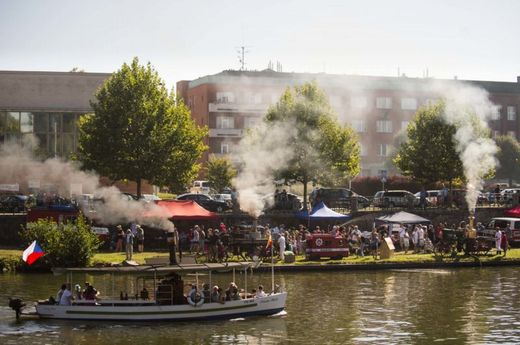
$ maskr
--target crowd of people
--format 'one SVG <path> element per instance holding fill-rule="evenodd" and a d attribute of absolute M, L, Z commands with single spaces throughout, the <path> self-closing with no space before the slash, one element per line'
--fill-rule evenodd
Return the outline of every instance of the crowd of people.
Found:
<path fill-rule="evenodd" d="M 70 283 L 66 283 L 62 284 L 56 295 L 54 303 L 61 305 L 71 305 L 73 300 L 83 300 L 89 302 L 95 303 L 97 297 L 99 293 L 89 282 L 85 282 L 85 286 L 82 290 L 81 285 L 77 284 L 74 287 L 74 291 L 72 291 Z"/>

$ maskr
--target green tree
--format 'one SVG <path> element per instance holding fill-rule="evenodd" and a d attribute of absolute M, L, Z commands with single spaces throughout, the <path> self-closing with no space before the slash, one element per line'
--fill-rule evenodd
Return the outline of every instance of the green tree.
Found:
<path fill-rule="evenodd" d="M 149 63 L 145 66 L 139 64 L 138 58 L 134 58 L 131 64 L 125 64 L 104 83 L 95 95 L 95 101 L 91 103 L 94 113 L 83 116 L 79 123 L 79 138 L 78 157 L 86 169 L 94 169 L 99 173 L 115 180 L 127 179 L 137 182 L 137 195 L 141 195 L 141 184 L 143 179 L 158 185 L 166 185 L 175 188 L 181 185 L 185 186 L 195 177 L 200 167 L 197 161 L 206 147 L 202 141 L 208 129 L 197 127 L 190 115 L 189 109 L 181 102 L 176 100 L 174 94 L 168 92 L 158 74 Z"/>
<path fill-rule="evenodd" d="M 330 106 L 324 93 L 314 81 L 295 88 L 286 90 L 277 104 L 270 108 L 266 116 L 265 120 L 269 125 L 290 127 L 292 131 L 286 134 L 288 147 L 284 148 L 293 152 L 292 157 L 284 167 L 275 172 L 278 178 L 292 179 L 302 183 L 304 187 L 304 206 L 307 202 L 307 182 L 313 182 L 332 185 L 343 184 L 350 178 L 358 174 L 360 170 L 360 150 L 357 136 L 350 126 L 344 126 L 338 123 L 336 115 Z"/>
<path fill-rule="evenodd" d="M 36 239 L 45 253 L 44 257 L 38 261 L 40 267 L 84 267 L 88 265 L 95 252 L 101 244 L 96 234 L 92 232 L 84 217 L 80 216 L 75 223 L 70 222 L 60 225 L 49 219 L 41 219 L 35 222 L 28 223 L 26 228 L 20 234 L 23 240 L 29 244 Z"/>
<path fill-rule="evenodd" d="M 511 186 L 514 180 L 520 181 L 520 143 L 514 138 L 510 136 L 498 136 L 495 140 L 500 150 L 497 155 L 497 158 L 499 162 L 499 165 L 496 171 L 495 176 L 501 179 L 508 179 L 509 185 Z"/>
<path fill-rule="evenodd" d="M 236 170 L 231 163 L 230 159 L 225 157 L 219 158 L 213 155 L 211 155 L 207 164 L 207 176 L 208 180 L 213 188 L 220 192 L 226 187 L 231 186 L 231 181 L 236 175 Z"/>
<path fill-rule="evenodd" d="M 423 108 L 418 111 L 412 122 L 408 125 L 407 132 L 407 138 L 398 149 L 394 159 L 394 163 L 401 171 L 405 176 L 409 176 L 424 183 L 433 183 L 441 181 L 449 181 L 450 183 L 457 178 L 464 179 L 463 166 L 456 148 L 454 137 L 456 130 L 456 126 L 447 124 L 443 119 L 443 113 L 446 106 L 441 102 L 435 105 Z"/>

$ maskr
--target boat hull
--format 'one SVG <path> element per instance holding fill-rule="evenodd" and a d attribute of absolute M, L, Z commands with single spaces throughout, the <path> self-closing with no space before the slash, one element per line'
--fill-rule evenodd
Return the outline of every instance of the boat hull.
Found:
<path fill-rule="evenodd" d="M 126 321 L 183 321 L 228 319 L 260 315 L 272 315 L 284 310 L 287 293 L 284 292 L 261 298 L 247 299 L 227 302 L 223 304 L 217 303 L 205 303 L 199 306 L 183 305 L 158 305 L 154 304 L 144 305 L 119 305 L 115 304 L 87 305 L 76 305 L 68 306 L 37 304 L 36 311 L 40 318 L 80 320 L 103 320 Z"/>

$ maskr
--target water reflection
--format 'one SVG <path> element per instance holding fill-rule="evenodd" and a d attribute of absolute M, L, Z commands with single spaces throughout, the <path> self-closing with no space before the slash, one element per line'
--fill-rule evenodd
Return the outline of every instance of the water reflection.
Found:
<path fill-rule="evenodd" d="M 34 343 L 61 344 L 178 344 L 379 344 L 511 344 L 520 343 L 520 310 L 516 268 L 435 270 L 403 270 L 368 272 L 339 272 L 284 274 L 276 277 L 289 293 L 286 315 L 215 322 L 181 323 L 113 323 L 49 321 L 33 320 L 17 323 L 11 310 L 4 306 L 0 307 L 0 344 L 30 344 Z M 54 294 L 63 278 L 50 275 L 0 275 L 0 299 L 5 301 L 8 296 L 16 295 L 31 300 Z M 92 276 L 77 276 L 74 281 L 92 281 L 102 292 L 111 290 L 110 277 Z M 255 273 L 248 285 L 249 290 L 260 283 L 270 287 L 270 275 Z M 120 277 L 114 287 L 117 295 L 126 283 L 129 289 L 139 289 L 135 281 L 128 277 Z M 232 275 L 214 275 L 211 282 L 225 286 L 232 280 Z M 239 286 L 243 286 L 243 276 L 234 277 Z"/>

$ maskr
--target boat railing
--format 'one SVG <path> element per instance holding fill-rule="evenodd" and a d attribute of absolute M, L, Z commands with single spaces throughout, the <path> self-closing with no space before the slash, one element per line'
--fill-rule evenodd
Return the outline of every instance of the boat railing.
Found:
<path fill-rule="evenodd" d="M 155 292 L 155 300 L 156 300 L 158 304 L 169 304 L 173 305 L 174 303 L 174 292 L 173 285 L 169 284 L 159 284 L 157 285 L 157 289 Z"/>
<path fill-rule="evenodd" d="M 151 305 L 156 304 L 156 300 L 131 299 L 133 300 L 107 299 L 99 299 L 95 300 L 75 300 L 72 305 L 83 306 L 89 306 L 93 305 L 100 306 L 134 306 Z"/>

